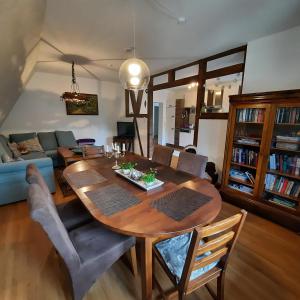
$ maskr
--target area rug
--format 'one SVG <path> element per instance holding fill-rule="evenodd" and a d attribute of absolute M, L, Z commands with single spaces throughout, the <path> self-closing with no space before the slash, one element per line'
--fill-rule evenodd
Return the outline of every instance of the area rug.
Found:
<path fill-rule="evenodd" d="M 59 186 L 61 190 L 64 197 L 70 196 L 71 195 L 75 195 L 74 191 L 72 189 L 63 176 L 63 172 L 64 168 L 63 167 L 61 168 L 55 168 L 54 173 L 57 180 Z"/>

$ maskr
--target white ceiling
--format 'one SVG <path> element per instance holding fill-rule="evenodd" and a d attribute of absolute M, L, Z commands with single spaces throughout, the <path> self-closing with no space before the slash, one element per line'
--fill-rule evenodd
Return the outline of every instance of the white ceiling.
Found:
<path fill-rule="evenodd" d="M 60 74 L 70 74 L 72 56 L 81 66 L 75 67 L 78 76 L 95 77 L 102 80 L 118 81 L 118 69 L 123 59 L 131 55 L 124 50 L 133 46 L 133 6 L 136 17 L 136 54 L 148 63 L 152 74 L 157 72 L 245 44 L 249 41 L 296 26 L 300 24 L 300 0 L 14 0 L 0 0 L 0 34 L 2 43 L 0 49 L 0 126 L 17 100 L 32 71 L 54 72 Z M 179 17 L 186 17 L 186 23 L 181 25 L 176 22 Z"/>
<path fill-rule="evenodd" d="M 118 80 L 118 69 L 123 59 L 130 55 L 124 50 L 133 46 L 133 11 L 136 16 L 136 50 L 137 56 L 145 60 L 153 73 L 239 46 L 257 38 L 290 28 L 300 24 L 300 0 L 158 0 L 52 0 L 47 2 L 45 20 L 41 37 L 39 62 L 36 69 L 42 71 L 70 74 L 70 65 L 62 60 L 70 61 L 73 54 L 81 57 L 75 59 L 84 66 L 89 72 L 78 66 L 76 70 L 78 75 L 92 77 L 91 73 L 101 80 Z M 182 25 L 177 23 L 177 17 L 186 17 L 186 23 Z M 64 53 L 72 56 L 64 57 Z"/>

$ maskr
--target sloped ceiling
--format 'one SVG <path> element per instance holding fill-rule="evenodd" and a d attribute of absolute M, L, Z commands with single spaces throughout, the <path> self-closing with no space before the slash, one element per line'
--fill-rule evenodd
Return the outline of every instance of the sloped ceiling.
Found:
<path fill-rule="evenodd" d="M 158 72 L 196 59 L 236 47 L 258 38 L 296 26 L 300 24 L 300 0 L 294 0 L 185 0 L 48 0 L 46 5 L 45 0 L 0 0 L 0 32 L 3 37 L 0 49 L 0 124 L 16 100 L 38 57 L 35 70 L 63 74 L 70 74 L 70 62 L 73 58 L 77 64 L 76 71 L 78 76 L 94 77 L 101 80 L 118 81 L 118 69 L 123 60 L 132 55 L 127 49 L 133 47 L 133 14 L 136 20 L 136 54 L 147 62 L 152 73 Z M 183 24 L 178 24 L 179 17 L 184 17 L 187 21 Z"/>
<path fill-rule="evenodd" d="M 17 100 L 36 63 L 38 56 L 38 45 L 43 24 L 46 5 L 46 0 L 22 0 L 10 1 L 0 0 L 0 35 L 1 39 L 0 52 L 0 126 L 7 115 Z"/>

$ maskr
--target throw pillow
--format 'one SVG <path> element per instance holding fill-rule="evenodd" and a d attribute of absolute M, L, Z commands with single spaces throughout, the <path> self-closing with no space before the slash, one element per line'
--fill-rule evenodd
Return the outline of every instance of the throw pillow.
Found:
<path fill-rule="evenodd" d="M 29 139 L 25 141 L 20 142 L 18 145 L 19 148 L 25 149 L 30 152 L 44 152 L 44 151 L 42 147 L 39 142 L 38 138 L 36 136 L 35 138 Z"/>
<path fill-rule="evenodd" d="M 5 154 L 1 156 L 3 163 L 7 163 L 14 162 L 14 159 L 9 156 L 10 155 Z"/>
<path fill-rule="evenodd" d="M 21 156 L 21 154 L 19 150 L 18 149 L 18 144 L 14 142 L 12 143 L 8 143 L 8 145 L 13 154 L 14 157 L 17 158 Z"/>

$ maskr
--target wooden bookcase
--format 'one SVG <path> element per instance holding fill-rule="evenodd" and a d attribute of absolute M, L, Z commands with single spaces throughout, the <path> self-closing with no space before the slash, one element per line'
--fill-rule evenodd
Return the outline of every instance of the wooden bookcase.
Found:
<path fill-rule="evenodd" d="M 224 200 L 245 208 L 281 224 L 300 233 L 300 113 L 300 90 L 285 91 L 238 95 L 230 96 L 230 107 L 224 158 L 221 192 Z"/>

